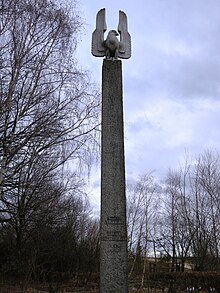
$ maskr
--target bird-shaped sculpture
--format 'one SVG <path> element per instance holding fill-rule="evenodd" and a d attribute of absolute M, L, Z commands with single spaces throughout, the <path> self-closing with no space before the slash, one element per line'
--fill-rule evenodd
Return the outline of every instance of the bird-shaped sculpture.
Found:
<path fill-rule="evenodd" d="M 119 35 L 117 31 L 115 30 L 110 30 L 105 41 L 106 54 L 106 58 L 109 59 L 116 59 L 118 58 L 119 46 L 119 41 L 117 37 Z"/>
<path fill-rule="evenodd" d="M 104 34 L 107 29 L 105 14 L 105 7 L 97 13 L 96 20 L 96 28 L 92 35 L 92 54 L 97 57 L 105 57 L 109 60 L 114 60 L 119 58 L 126 59 L 131 58 L 131 39 L 130 35 L 128 31 L 127 18 L 126 14 L 122 11 L 119 11 L 119 17 L 118 32 L 115 30 L 110 30 L 107 36 L 106 40 L 104 40 Z M 120 40 L 119 42 L 118 37 L 120 33 Z"/>

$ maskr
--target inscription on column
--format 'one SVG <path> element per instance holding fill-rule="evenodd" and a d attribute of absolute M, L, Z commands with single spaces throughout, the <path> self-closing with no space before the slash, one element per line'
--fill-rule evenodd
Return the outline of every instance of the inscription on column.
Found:
<path fill-rule="evenodd" d="M 122 219 L 120 217 L 116 216 L 109 216 L 111 217 L 107 217 L 106 221 L 106 225 L 122 225 Z"/>
<path fill-rule="evenodd" d="M 121 217 L 117 216 L 108 216 L 104 222 L 104 224 L 102 228 L 102 235 L 101 239 L 104 241 L 126 241 L 126 233 L 123 233 L 123 230 L 124 224 Z"/>

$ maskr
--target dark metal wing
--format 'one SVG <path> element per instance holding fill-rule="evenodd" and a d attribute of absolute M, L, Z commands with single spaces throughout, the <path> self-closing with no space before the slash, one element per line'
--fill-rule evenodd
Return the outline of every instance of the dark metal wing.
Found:
<path fill-rule="evenodd" d="M 92 50 L 91 48 L 92 55 L 96 56 L 97 57 L 101 57 L 105 56 L 104 37 L 104 32 L 105 32 L 107 28 L 105 14 L 105 8 L 103 8 L 97 13 L 96 20 L 96 28 L 93 33 L 92 36 Z"/>
<path fill-rule="evenodd" d="M 123 59 L 127 59 L 131 57 L 131 37 L 128 31 L 127 17 L 125 13 L 124 12 L 120 10 L 119 13 L 119 20 L 118 31 L 120 34 L 120 44 L 118 56 L 119 57 Z"/>

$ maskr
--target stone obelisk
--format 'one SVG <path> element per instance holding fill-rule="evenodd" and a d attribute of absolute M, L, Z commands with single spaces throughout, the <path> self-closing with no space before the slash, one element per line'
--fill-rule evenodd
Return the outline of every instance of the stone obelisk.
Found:
<path fill-rule="evenodd" d="M 127 28 L 127 16 L 123 11 L 119 11 L 119 19 L 118 32 L 115 30 L 110 30 L 105 41 L 104 34 L 106 30 L 105 9 L 101 9 L 97 14 L 96 21 L 96 27 L 92 37 L 92 54 L 97 57 L 106 57 L 103 62 L 102 73 L 102 119 L 101 174 L 101 228 L 100 251 L 100 293 L 128 293 L 128 271 L 127 267 L 128 263 L 127 248 L 126 209 L 125 182 L 124 136 L 123 111 L 122 69 L 122 62 L 118 58 L 128 59 L 131 55 L 131 40 Z M 120 41 L 116 38 L 120 33 Z"/>
<path fill-rule="evenodd" d="M 113 62 L 104 59 L 102 71 L 102 141 L 101 174 L 101 239 L 100 272 L 100 285 L 101 293 L 128 293 L 127 274 L 127 243 L 126 220 L 125 176 L 124 143 L 123 116 L 122 74 L 122 65 L 120 59 Z"/>

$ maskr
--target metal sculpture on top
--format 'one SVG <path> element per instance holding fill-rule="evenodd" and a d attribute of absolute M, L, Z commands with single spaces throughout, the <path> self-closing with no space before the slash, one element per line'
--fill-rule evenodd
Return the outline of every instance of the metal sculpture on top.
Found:
<path fill-rule="evenodd" d="M 97 13 L 96 20 L 96 28 L 92 35 L 92 54 L 96 57 L 105 57 L 109 60 L 114 60 L 119 58 L 126 59 L 131 58 L 131 39 L 130 35 L 128 31 L 127 18 L 126 14 L 123 11 L 119 10 L 119 17 L 118 32 L 115 30 L 110 30 L 107 36 L 106 40 L 104 40 L 104 34 L 107 29 L 105 13 L 105 7 Z M 120 42 L 117 37 L 120 33 Z"/>

